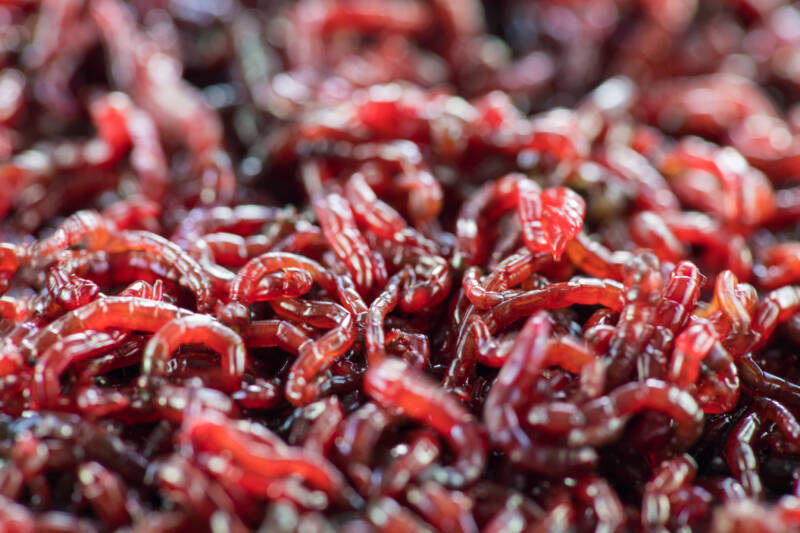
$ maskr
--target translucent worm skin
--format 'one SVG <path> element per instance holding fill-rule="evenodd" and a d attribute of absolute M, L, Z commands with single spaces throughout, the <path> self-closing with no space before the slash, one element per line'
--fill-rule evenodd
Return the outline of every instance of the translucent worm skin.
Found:
<path fill-rule="evenodd" d="M 419 312 L 433 307 L 441 303 L 445 298 L 451 287 L 452 279 L 449 265 L 445 259 L 439 256 L 430 256 L 421 252 L 421 250 L 414 250 L 409 254 L 414 262 L 408 272 L 399 301 L 399 306 L 402 311 L 409 313 Z"/>
<path fill-rule="evenodd" d="M 662 218 L 653 212 L 643 211 L 636 214 L 631 220 L 631 236 L 638 245 L 653 250 L 660 260 L 664 261 L 677 262 L 686 257 L 687 252 L 683 244 L 668 227 Z"/>
<path fill-rule="evenodd" d="M 663 527 L 667 526 L 671 513 L 671 499 L 678 491 L 691 483 L 696 475 L 697 466 L 691 456 L 685 454 L 664 462 L 656 469 L 653 476 L 647 483 L 642 502 L 642 527 L 647 529 Z"/>
<path fill-rule="evenodd" d="M 86 254 L 63 252 L 59 255 L 56 264 L 49 269 L 47 279 L 47 288 L 53 299 L 66 309 L 74 309 L 102 296 L 99 284 L 106 287 L 129 282 L 138 277 L 162 278 L 176 282 L 180 281 L 180 272 L 175 268 L 173 263 L 156 252 L 136 251 L 109 254 L 103 251 Z M 145 280 L 133 281 L 133 286 L 139 286 L 145 292 L 140 294 L 137 289 L 132 291 L 128 288 L 118 295 L 144 296 L 152 293 L 151 287 Z M 154 283 L 163 287 L 163 279 L 156 279 Z M 90 280 L 82 276 L 92 277 L 95 281 Z M 161 299 L 160 296 L 151 299 Z"/>
<path fill-rule="evenodd" d="M 314 400 L 317 394 L 318 382 L 323 372 L 330 368 L 338 358 L 348 350 L 355 340 L 357 327 L 356 318 L 352 313 L 342 309 L 342 320 L 332 329 L 315 341 L 304 346 L 289 373 L 286 390 L 286 395 L 289 400 L 297 405 L 305 405 Z"/>
<path fill-rule="evenodd" d="M 407 227 L 404 220 L 392 207 L 378 199 L 374 192 L 370 187 L 362 173 L 354 173 L 346 183 L 346 193 L 356 219 L 359 223 L 364 225 L 381 238 L 393 239 Z"/>
<path fill-rule="evenodd" d="M 370 290 L 374 282 L 374 274 L 372 260 L 369 253 L 369 247 L 357 227 L 349 203 L 342 196 L 335 193 L 331 193 L 318 199 L 313 202 L 314 210 L 327 240 L 339 258 L 347 264 L 350 272 L 359 290 L 364 291 Z"/>
<path fill-rule="evenodd" d="M 155 332 L 172 319 L 190 315 L 190 312 L 170 304 L 137 297 L 126 297 L 122 296 L 100 299 L 64 315 L 33 335 L 26 350 L 35 358 L 41 357 L 46 350 L 65 336 L 88 330 L 103 330 L 109 328 Z"/>
<path fill-rule="evenodd" d="M 685 243 L 706 247 L 711 254 L 718 257 L 717 261 L 721 262 L 724 267 L 730 269 L 740 280 L 747 281 L 752 276 L 753 264 L 753 258 L 751 252 L 742 236 L 727 232 L 717 220 L 703 213 L 695 212 L 671 212 L 659 214 L 671 232 L 680 240 Z"/>
<path fill-rule="evenodd" d="M 552 340 L 548 348 L 544 365 L 560 367 L 567 371 L 580 376 L 580 391 L 587 399 L 595 397 L 601 394 L 605 388 L 606 370 L 605 364 L 590 346 L 571 336 L 564 336 Z"/>
<path fill-rule="evenodd" d="M 384 240 L 379 240 L 372 237 L 369 244 L 375 249 L 376 257 L 385 262 L 388 269 L 393 271 L 408 270 L 402 287 L 398 304 L 401 311 L 408 313 L 417 313 L 436 306 L 446 299 L 452 284 L 452 273 L 447 260 L 443 256 L 432 254 L 421 247 L 407 242 L 399 242 Z"/>
<path fill-rule="evenodd" d="M 540 312 L 528 319 L 489 393 L 484 408 L 484 418 L 493 444 L 509 453 L 513 462 L 527 468 L 543 473 L 552 474 L 562 471 L 591 467 L 597 458 L 596 453 L 591 448 L 559 448 L 543 443 L 534 442 L 521 428 L 518 410 L 526 399 L 526 390 L 530 390 L 544 363 L 550 334 L 550 325 L 546 315 Z"/>
<path fill-rule="evenodd" d="M 370 306 L 366 319 L 367 323 L 365 332 L 367 361 L 372 367 L 386 358 L 384 322 L 386 316 L 398 303 L 400 287 L 407 272 L 399 272 L 388 281 L 381 294 Z"/>
<path fill-rule="evenodd" d="M 285 298 L 271 303 L 274 312 L 280 317 L 300 323 L 307 319 L 307 325 L 320 328 L 335 328 L 340 325 L 349 312 L 343 306 L 333 302 L 318 300 L 307 300 L 296 298 Z"/>
<path fill-rule="evenodd" d="M 413 368 L 423 370 L 428 367 L 431 357 L 431 349 L 430 342 L 424 334 L 418 333 L 409 333 L 401 329 L 393 328 L 387 332 L 386 339 L 387 351 L 396 356 L 408 362 Z"/>
<path fill-rule="evenodd" d="M 597 357 L 593 349 L 579 340 L 569 336 L 551 339 L 548 347 L 542 367 L 559 367 L 571 373 L 580 375 L 580 392 L 588 399 L 603 393 L 605 382 L 605 363 Z M 508 353 L 501 353 L 496 344 L 491 338 L 491 332 L 483 321 L 477 317 L 470 317 L 471 322 L 464 337 L 466 344 L 459 347 L 459 355 L 449 365 L 442 384 L 449 389 L 455 389 L 457 393 L 473 375 L 476 361 L 488 367 L 501 368 L 508 359 Z"/>
<path fill-rule="evenodd" d="M 337 295 L 342 304 L 347 310 L 361 319 L 368 310 L 368 306 L 362 297 L 358 292 L 354 282 L 351 278 L 347 277 L 337 276 L 334 281 Z M 388 276 L 383 276 L 382 282 L 386 280 Z"/>
<path fill-rule="evenodd" d="M 464 386 L 474 372 L 475 366 L 483 354 L 483 360 L 484 364 L 491 362 L 493 366 L 502 366 L 502 361 L 495 365 L 496 360 L 482 350 L 491 340 L 491 332 L 485 322 L 477 316 L 472 316 L 463 334 L 461 343 L 456 348 L 457 354 L 448 367 L 443 382 L 443 386 L 457 393 L 459 388 Z"/>
<path fill-rule="evenodd" d="M 260 282 L 271 273 L 283 270 L 293 269 L 276 280 L 274 290 L 265 295 L 267 300 L 287 297 L 296 292 L 303 294 L 310 289 L 307 277 L 297 271 L 305 271 L 313 280 L 329 293 L 336 293 L 337 289 L 336 282 L 330 272 L 313 259 L 285 252 L 268 252 L 250 260 L 239 271 L 231 283 L 228 297 L 230 301 L 223 310 L 220 317 L 223 322 L 238 328 L 245 326 L 250 320 L 250 314 L 246 306 L 257 297 Z"/>
<path fill-rule="evenodd" d="M 113 160 L 119 159 L 131 147 L 131 165 L 139 175 L 141 190 L 156 202 L 161 200 L 168 185 L 168 164 L 154 123 L 149 115 L 144 111 L 135 107 L 127 96 L 120 92 L 113 92 L 96 99 L 90 106 L 93 121 L 97 127 L 99 136 L 110 148 L 111 153 L 108 157 Z"/>
<path fill-rule="evenodd" d="M 85 532 L 468 533 L 624 532 L 775 533 L 800 529 L 800 94 L 800 2 L 787 0 L 634 0 L 345 0 L 246 1 L 0 0 L 0 532 Z"/>
<path fill-rule="evenodd" d="M 653 320 L 656 298 L 661 289 L 661 275 L 657 258 L 653 254 L 645 252 L 632 258 L 625 266 L 624 288 L 625 292 L 625 304 L 621 311 L 617 327 L 609 342 L 608 357 L 608 378 L 609 386 L 616 386 L 626 381 L 634 371 L 638 353 L 644 350 L 654 333 Z"/>
<path fill-rule="evenodd" d="M 469 483 L 479 476 L 485 467 L 486 455 L 486 446 L 476 423 L 458 403 L 455 399 L 398 360 L 387 359 L 377 365 L 370 367 L 365 377 L 365 391 L 376 401 L 387 409 L 397 409 L 407 417 L 431 426 L 447 440 L 456 455 L 455 463 L 434 473 L 434 479 L 449 486 L 459 487 Z"/>
<path fill-rule="evenodd" d="M 690 170 L 698 170 L 710 174 L 719 180 L 721 188 L 721 201 L 716 205 L 711 198 L 706 199 L 705 195 L 678 188 L 679 192 L 683 192 L 684 200 L 716 213 L 728 221 L 734 221 L 745 226 L 756 225 L 771 217 L 774 206 L 772 187 L 762 173 L 749 167 L 738 152 L 732 148 L 719 149 L 712 144 L 695 137 L 687 137 L 662 161 L 662 170 L 668 174 Z"/>
<path fill-rule="evenodd" d="M 425 242 L 425 247 L 433 250 L 426 238 L 417 231 L 432 221 L 441 211 L 444 199 L 442 186 L 432 173 L 418 145 L 407 140 L 395 140 L 388 142 L 371 142 L 355 143 L 350 154 L 322 149 L 326 156 L 351 160 L 360 170 L 352 174 L 345 187 L 346 197 L 351 203 L 358 222 L 367 226 L 378 234 L 398 242 L 411 240 L 418 244 Z M 367 174 L 372 174 L 377 166 L 384 166 L 391 172 L 398 172 L 398 176 L 392 180 L 391 188 L 396 194 L 408 198 L 404 209 L 408 214 L 412 228 L 391 206 L 376 198 L 371 186 L 364 187 Z M 377 111 L 381 107 L 377 104 L 373 109 Z M 391 227 L 395 233 L 386 233 Z M 371 107 L 371 103 L 367 103 L 365 108 Z"/>
<path fill-rule="evenodd" d="M 275 320 L 264 320 L 251 322 L 243 333 L 246 344 L 253 347 L 260 347 L 279 346 L 284 349 L 293 353 L 298 353 L 302 345 L 311 340 L 301 329 L 287 321 Z"/>
<path fill-rule="evenodd" d="M 762 398 L 757 401 L 756 406 L 759 412 L 764 419 L 774 422 L 783 436 L 788 442 L 796 446 L 800 443 L 800 424 L 790 410 L 778 402 L 767 398 Z"/>
<path fill-rule="evenodd" d="M 800 406 L 800 386 L 793 382 L 782 378 L 780 376 L 767 372 L 749 354 L 742 357 L 737 361 L 743 387 L 756 393 L 762 394 L 775 399 L 786 405 L 796 409 Z"/>
<path fill-rule="evenodd" d="M 512 254 L 502 261 L 492 273 L 486 278 L 485 290 L 492 292 L 506 290 L 520 283 L 530 276 L 539 266 L 540 256 L 535 256 L 526 249 L 525 250 Z M 478 298 L 478 303 L 483 304 L 480 300 L 482 292 L 479 288 L 477 295 L 468 280 L 464 289 L 464 297 L 459 299 L 456 320 L 458 326 L 457 339 L 458 344 L 464 343 L 465 329 L 469 321 L 480 305 L 466 305 L 471 302 L 471 296 Z M 471 277 L 469 268 L 465 274 L 465 279 Z"/>
<path fill-rule="evenodd" d="M 251 382 L 245 381 L 240 384 L 240 388 L 231 394 L 231 398 L 235 401 L 236 405 L 244 409 L 270 409 L 276 407 L 282 400 L 279 384 L 274 380 L 268 381 L 261 378 L 253 378 Z"/>
<path fill-rule="evenodd" d="M 275 243 L 266 235 L 254 235 L 245 237 L 232 233 L 220 232 L 209 233 L 200 238 L 201 243 L 197 242 L 198 248 L 206 247 L 213 257 L 214 262 L 220 265 L 240 267 L 255 257 L 271 251 Z"/>
<path fill-rule="evenodd" d="M 750 336 L 752 318 L 757 302 L 757 292 L 751 285 L 739 282 L 735 275 L 729 269 L 719 273 L 716 280 L 714 296 L 706 312 L 714 321 L 719 333 L 725 337 L 726 346 L 734 346 L 743 342 Z"/>
<path fill-rule="evenodd" d="M 683 330 L 675 340 L 675 346 L 668 374 L 669 380 L 683 387 L 697 382 L 701 371 L 701 363 L 709 369 L 701 384 L 699 384 L 698 399 L 706 413 L 725 412 L 733 408 L 739 397 L 739 377 L 737 368 L 732 358 L 718 338 L 715 331 L 707 320 L 698 320 Z"/>
<path fill-rule="evenodd" d="M 305 276 L 295 271 L 299 270 L 306 272 L 317 283 L 323 288 L 332 293 L 336 291 L 335 282 L 331 274 L 317 262 L 301 256 L 284 252 L 268 252 L 249 261 L 240 269 L 235 278 L 230 284 L 229 297 L 230 302 L 226 311 L 227 320 L 249 322 L 249 314 L 244 306 L 253 301 L 261 280 L 271 273 L 286 269 L 294 269 L 291 275 L 282 278 L 285 282 L 286 294 L 281 293 L 282 288 L 275 293 L 275 298 L 288 297 L 294 297 L 291 293 L 298 292 L 295 296 L 300 296 L 310 289 Z"/>
<path fill-rule="evenodd" d="M 303 224 L 298 227 L 297 231 L 287 236 L 272 247 L 272 251 L 279 251 L 293 253 L 299 253 L 307 249 L 322 245 L 325 241 L 322 230 L 317 226 L 309 224 Z"/>
<path fill-rule="evenodd" d="M 762 482 L 757 470 L 757 461 L 753 447 L 757 431 L 761 424 L 761 420 L 756 412 L 751 412 L 740 420 L 728 438 L 724 451 L 724 456 L 734 477 L 740 482 L 748 495 L 757 495 L 763 492 Z"/>
<path fill-rule="evenodd" d="M 519 196 L 518 210 L 524 242 L 532 252 L 550 252 L 556 262 L 560 259 L 567 242 L 580 232 L 585 214 L 585 204 L 583 199 L 571 189 L 563 188 L 552 188 L 542 191 L 532 182 L 525 181 L 518 184 Z"/>
<path fill-rule="evenodd" d="M 637 361 L 637 372 L 641 378 L 662 377 L 666 371 L 667 365 L 667 353 L 672 346 L 676 333 L 686 326 L 688 320 L 700 296 L 700 288 L 702 281 L 702 276 L 698 268 L 693 264 L 684 260 L 676 265 L 663 289 L 652 318 L 654 330 L 653 334 Z"/>
<path fill-rule="evenodd" d="M 633 383 L 621 386 L 605 396 L 588 402 L 583 408 L 587 423 L 587 427 L 574 430 L 567 438 L 572 445 L 582 445 L 590 443 L 597 445 L 605 442 L 621 429 L 628 416 L 645 409 L 652 409 L 662 411 L 674 418 L 677 423 L 676 436 L 679 446 L 685 449 L 695 441 L 701 432 L 704 418 L 703 413 L 691 395 L 675 387 L 671 387 L 662 381 L 650 379 L 642 383 Z"/>
<path fill-rule="evenodd" d="M 228 390 L 237 388 L 242 378 L 247 361 L 247 353 L 242 339 L 233 331 L 215 320 L 197 315 L 176 318 L 165 324 L 155 332 L 145 347 L 142 360 L 142 375 L 164 375 L 167 371 L 167 365 L 174 350 L 183 344 L 202 344 L 219 353 L 221 361 L 221 387 Z"/>
<path fill-rule="evenodd" d="M 272 273 L 264 276 L 252 297 L 254 302 L 263 301 L 270 301 L 281 298 L 292 298 L 301 296 L 310 290 L 313 284 L 313 278 L 304 270 L 289 268 L 279 273 Z"/>
<path fill-rule="evenodd" d="M 701 363 L 712 347 L 718 340 L 713 329 L 708 321 L 698 321 L 683 332 L 676 341 L 676 348 L 668 376 L 674 381 L 683 384 L 695 382 L 699 376 Z"/>
<path fill-rule="evenodd" d="M 480 271 L 478 267 L 470 267 L 465 272 L 462 278 L 462 286 L 466 295 L 474 306 L 479 309 L 488 309 L 501 303 L 506 299 L 515 293 L 507 291 L 504 292 L 487 290 L 481 283 L 479 279 Z"/>
<path fill-rule="evenodd" d="M 180 273 L 172 263 L 156 252 L 138 250 L 126 251 L 110 254 L 104 251 L 88 253 L 61 252 L 57 263 L 50 270 L 47 281 L 49 294 L 70 293 L 72 288 L 91 289 L 87 294 L 99 297 L 104 296 L 99 291 L 95 291 L 94 286 L 108 290 L 127 283 L 152 286 L 151 283 L 172 286 L 177 285 L 181 278 Z M 69 300 L 65 300 L 61 303 L 69 305 Z"/>
<path fill-rule="evenodd" d="M 518 202 L 518 185 L 527 178 L 520 174 L 511 174 L 485 185 L 466 202 L 462 206 L 456 224 L 456 246 L 453 263 L 456 268 L 470 266 L 482 263 L 483 246 L 479 229 L 484 224 L 491 223 L 516 207 Z"/>
<path fill-rule="evenodd" d="M 112 237 L 108 245 L 107 252 L 112 253 L 120 251 L 132 251 L 137 250 L 154 252 L 171 264 L 179 271 L 196 298 L 198 312 L 208 311 L 212 305 L 211 283 L 208 275 L 197 262 L 175 244 L 156 234 L 142 231 L 124 231 L 116 234 Z"/>
<path fill-rule="evenodd" d="M 800 289 L 796 286 L 785 286 L 768 293 L 764 299 L 758 304 L 753 315 L 752 342 L 738 351 L 736 355 L 744 353 L 748 347 L 751 351 L 762 347 L 778 325 L 786 321 L 800 309 Z"/>
<path fill-rule="evenodd" d="M 623 286 L 611 280 L 602 280 L 587 278 L 575 278 L 570 281 L 551 284 L 542 289 L 522 292 L 508 298 L 489 310 L 487 323 L 491 329 L 496 330 L 512 321 L 521 315 L 529 315 L 538 310 L 565 307 L 572 305 L 601 305 L 613 310 L 621 310 L 623 305 Z"/>
<path fill-rule="evenodd" d="M 46 350 L 36 362 L 33 377 L 34 385 L 32 389 L 34 402 L 41 407 L 57 407 L 61 387 L 59 378 L 68 367 L 78 361 L 98 355 L 119 344 L 124 339 L 124 334 L 119 333 L 109 334 L 98 331 L 82 331 L 67 336 L 57 342 Z"/>
<path fill-rule="evenodd" d="M 26 253 L 27 257 L 35 258 L 35 261 L 41 261 L 41 258 L 46 258 L 61 250 L 86 242 L 87 250 L 97 250 L 103 248 L 108 242 L 110 238 L 110 231 L 104 218 L 95 211 L 86 210 L 77 212 L 66 219 L 51 236 L 34 244 Z"/>
<path fill-rule="evenodd" d="M 58 303 L 66 308 L 71 310 L 80 307 L 93 300 L 100 294 L 100 288 L 94 283 L 78 276 L 72 269 L 80 268 L 76 261 L 70 261 L 69 256 L 59 257 L 56 263 L 49 271 L 47 280 L 48 289 Z"/>
<path fill-rule="evenodd" d="M 280 450 L 255 440 L 238 430 L 230 422 L 215 414 L 209 413 L 201 417 L 189 419 L 183 430 L 186 436 L 197 448 L 207 450 L 212 453 L 220 453 L 226 449 L 236 464 L 258 476 L 271 477 L 280 476 L 282 472 L 290 472 L 323 491 L 336 501 L 346 497 L 345 484 L 337 470 L 320 456 L 308 452 L 289 450 Z"/>
<path fill-rule="evenodd" d="M 630 258 L 629 252 L 619 251 L 612 252 L 604 246 L 581 233 L 567 243 L 565 247 L 565 251 L 571 262 L 577 267 L 588 274 L 599 277 L 622 281 L 623 277 L 623 267 Z"/>

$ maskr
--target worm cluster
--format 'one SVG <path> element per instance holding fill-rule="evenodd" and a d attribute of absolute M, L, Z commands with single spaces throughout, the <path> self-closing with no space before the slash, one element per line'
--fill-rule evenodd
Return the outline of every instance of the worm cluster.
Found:
<path fill-rule="evenodd" d="M 778 0 L 486 0 L 225 0 L 1 0 L 0 5 L 0 532 L 423 532 L 669 531 L 780 532 L 800 529 L 800 7 Z"/>

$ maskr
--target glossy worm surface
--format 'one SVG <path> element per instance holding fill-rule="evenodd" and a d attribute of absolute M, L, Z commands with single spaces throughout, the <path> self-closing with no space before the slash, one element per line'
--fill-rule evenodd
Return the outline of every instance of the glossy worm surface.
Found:
<path fill-rule="evenodd" d="M 288 533 L 800 532 L 800 5 L 786 0 L 660 0 L 225 0 L 0 0 L 0 532 L 265 532 Z"/>

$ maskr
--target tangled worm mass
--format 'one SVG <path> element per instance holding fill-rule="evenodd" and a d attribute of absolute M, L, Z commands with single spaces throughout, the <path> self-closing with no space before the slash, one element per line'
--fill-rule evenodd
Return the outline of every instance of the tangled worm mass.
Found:
<path fill-rule="evenodd" d="M 7 532 L 485 532 L 780 532 L 800 530 L 800 6 L 783 0 L 485 0 L 333 0 L 192 2 L 187 0 L 1 0 L 0 5 L 0 531 Z"/>

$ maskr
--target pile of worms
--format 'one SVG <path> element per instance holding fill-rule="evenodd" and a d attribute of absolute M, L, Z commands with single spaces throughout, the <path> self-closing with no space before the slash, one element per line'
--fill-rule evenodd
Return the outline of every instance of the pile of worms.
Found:
<path fill-rule="evenodd" d="M 11 533 L 106 532 L 273 533 L 782 532 L 800 528 L 800 2 L 769 0 L 0 0 L 0 531 Z"/>

